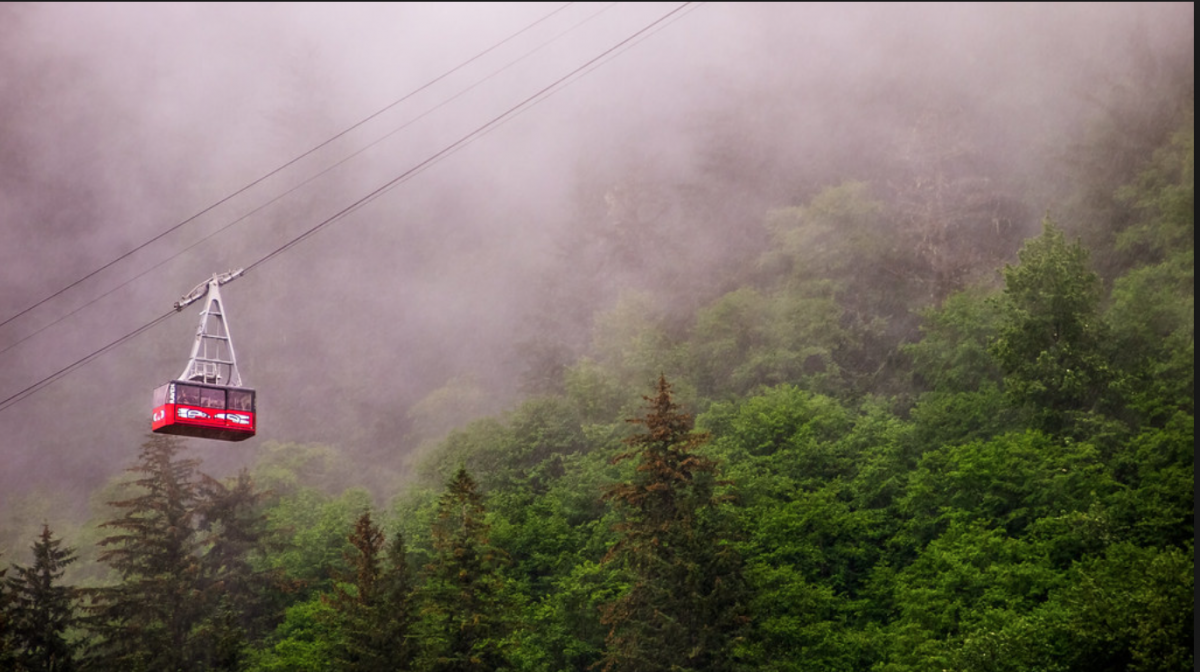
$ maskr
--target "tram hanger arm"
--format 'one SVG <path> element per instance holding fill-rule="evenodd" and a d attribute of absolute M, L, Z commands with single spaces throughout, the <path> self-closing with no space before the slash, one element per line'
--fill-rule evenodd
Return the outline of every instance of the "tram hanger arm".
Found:
<path fill-rule="evenodd" d="M 197 285 L 196 287 L 174 304 L 174 309 L 179 312 L 185 307 L 205 296 L 209 287 L 215 283 L 217 286 L 225 284 L 229 282 L 243 274 L 246 269 L 238 269 L 220 273 L 216 273 L 209 279 Z"/>

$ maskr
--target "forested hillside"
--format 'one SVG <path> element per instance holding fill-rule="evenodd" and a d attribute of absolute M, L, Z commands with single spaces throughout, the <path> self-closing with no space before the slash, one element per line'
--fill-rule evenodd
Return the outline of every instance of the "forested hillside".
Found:
<path fill-rule="evenodd" d="M 1188 53 L 1150 53 L 1131 78 L 1094 93 L 1096 111 L 1019 177 L 994 168 L 988 146 L 955 130 L 952 106 L 929 105 L 908 158 L 829 169 L 820 185 L 780 199 L 710 267 L 688 242 L 688 223 L 699 219 L 719 231 L 721 194 L 699 194 L 677 184 L 626 182 L 595 206 L 610 227 L 563 238 L 564 262 L 576 272 L 534 285 L 541 337 L 523 343 L 522 397 L 502 412 L 471 418 L 487 402 L 451 382 L 403 422 L 426 441 L 404 459 L 407 477 L 382 485 L 373 465 L 334 442 L 263 442 L 251 467 L 230 478 L 212 478 L 187 441 L 155 434 L 127 450 L 127 472 L 91 495 L 91 520 L 51 524 L 0 559 L 0 670 L 321 672 L 330 671 L 722 672 L 1183 671 L 1194 670 L 1194 65 Z M 737 175 L 748 153 L 730 152 L 725 168 Z M 374 459 L 399 450 L 383 432 Z M 776 180 L 814 184 L 799 172 Z M 574 291 L 609 300 L 578 302 Z M 572 305 L 605 306 L 581 315 Z"/>

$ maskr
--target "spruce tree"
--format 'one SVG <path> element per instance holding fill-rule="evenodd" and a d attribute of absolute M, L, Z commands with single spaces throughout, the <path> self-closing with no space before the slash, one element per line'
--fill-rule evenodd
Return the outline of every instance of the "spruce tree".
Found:
<path fill-rule="evenodd" d="M 381 607 L 378 613 L 378 628 L 388 646 L 389 658 L 393 664 L 392 671 L 405 672 L 416 668 L 412 666 L 417 652 L 414 628 L 418 615 L 416 605 L 415 590 L 416 586 L 408 564 L 407 547 L 403 535 L 397 529 L 388 544 L 384 567 L 378 585 Z"/>
<path fill-rule="evenodd" d="M 346 554 L 346 561 L 351 570 L 327 600 L 334 608 L 339 617 L 338 625 L 343 634 L 336 652 L 335 668 L 347 672 L 401 672 L 412 668 L 412 583 L 409 578 L 403 538 L 397 533 L 384 558 L 386 535 L 372 520 L 369 511 L 365 511 L 358 519 L 349 540 L 353 549 Z"/>
<path fill-rule="evenodd" d="M 629 420 L 647 429 L 625 441 L 632 449 L 614 458 L 614 463 L 637 458 L 636 474 L 630 481 L 614 485 L 604 496 L 615 505 L 622 519 L 615 528 L 619 538 L 604 560 L 618 564 L 627 573 L 628 590 L 602 608 L 602 623 L 609 627 L 602 664 L 604 672 L 715 672 L 738 669 L 733 648 L 746 629 L 746 590 L 737 553 L 725 540 L 718 519 L 717 464 L 695 451 L 707 441 L 707 435 L 692 432 L 691 416 L 680 412 L 665 377 L 660 376 L 654 397 L 643 397 L 649 403 L 645 417 Z"/>
<path fill-rule="evenodd" d="M 262 637 L 273 625 L 274 614 L 269 613 L 267 594 L 275 582 L 271 572 L 256 569 L 252 561 L 256 555 L 263 555 L 266 519 L 261 507 L 267 492 L 257 490 L 249 473 L 243 469 L 230 483 L 224 483 L 201 473 L 198 488 L 197 513 L 199 517 L 197 527 L 202 536 L 201 543 L 208 549 L 201 559 L 200 587 L 208 610 L 195 634 L 206 665 L 209 669 L 240 670 L 249 643 Z"/>
<path fill-rule="evenodd" d="M 186 672 L 198 668 L 193 631 L 205 614 L 201 577 L 200 546 L 195 528 L 198 491 L 197 460 L 178 457 L 185 444 L 175 437 L 154 434 L 142 445 L 138 462 L 127 471 L 137 476 L 128 484 L 138 492 L 131 498 L 109 503 L 123 513 L 101 526 L 117 532 L 101 540 L 100 561 L 108 564 L 122 579 L 120 584 L 94 592 L 89 621 L 98 637 L 88 657 L 90 665 L 101 670 Z"/>
<path fill-rule="evenodd" d="M 507 561 L 507 557 L 490 543 L 485 510 L 475 482 L 464 468 L 460 468 L 439 501 L 438 512 L 433 528 L 434 561 L 427 566 L 424 589 L 424 623 L 428 629 L 426 669 L 436 672 L 492 672 L 509 666 L 506 642 L 513 629 L 505 598 L 501 568 Z"/>
<path fill-rule="evenodd" d="M 4 579 L 4 590 L 7 594 L 7 604 L 10 655 L 4 668 L 18 671 L 65 672 L 75 669 L 75 644 L 67 638 L 67 632 L 74 625 L 77 594 L 76 589 L 60 584 L 65 568 L 76 560 L 74 549 L 62 547 L 62 540 L 54 537 L 48 526 L 44 525 L 42 533 L 32 547 L 34 562 L 32 566 L 12 565 L 13 576 Z"/>

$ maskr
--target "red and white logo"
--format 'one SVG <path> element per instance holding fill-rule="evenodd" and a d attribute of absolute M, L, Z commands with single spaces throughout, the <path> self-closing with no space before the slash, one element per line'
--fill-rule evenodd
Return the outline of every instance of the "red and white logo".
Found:
<path fill-rule="evenodd" d="M 250 416 L 242 414 L 232 413 L 219 413 L 215 415 L 219 419 L 224 419 L 232 423 L 242 425 L 250 425 Z"/>

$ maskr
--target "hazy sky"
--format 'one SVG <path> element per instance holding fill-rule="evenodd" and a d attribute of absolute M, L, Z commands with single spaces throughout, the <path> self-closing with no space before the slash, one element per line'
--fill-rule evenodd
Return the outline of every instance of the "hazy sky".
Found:
<path fill-rule="evenodd" d="M 399 3 L 10 3 L 0 6 L 0 322 L 0 399 L 8 398 L 162 315 L 185 292 L 212 273 L 252 265 L 254 269 L 223 290 L 245 383 L 260 389 L 261 436 L 242 444 L 197 445 L 206 466 L 247 464 L 263 440 L 376 444 L 374 456 L 411 449 L 387 431 L 405 427 L 409 407 L 456 376 L 495 390 L 514 377 L 513 343 L 526 338 L 549 289 L 568 291 L 564 251 L 615 216 L 594 210 L 595 203 L 632 204 L 642 218 L 663 217 L 684 190 L 707 207 L 686 248 L 661 251 L 719 266 L 722 253 L 749 248 L 765 212 L 842 179 L 870 179 L 871 166 L 892 165 L 914 138 L 967 137 L 1015 180 L 1089 110 L 1089 85 L 1122 78 L 1131 40 L 1157 47 L 1192 38 L 1192 4 Z M 186 310 L 16 403 L 0 407 L 0 508 L 12 493 L 42 482 L 85 492 L 130 464 L 149 425 L 150 391 L 182 370 L 196 325 L 196 310 Z M 21 316 L 11 317 L 161 234 L 162 238 Z M 278 251 L 317 226 L 318 234 Z"/>

